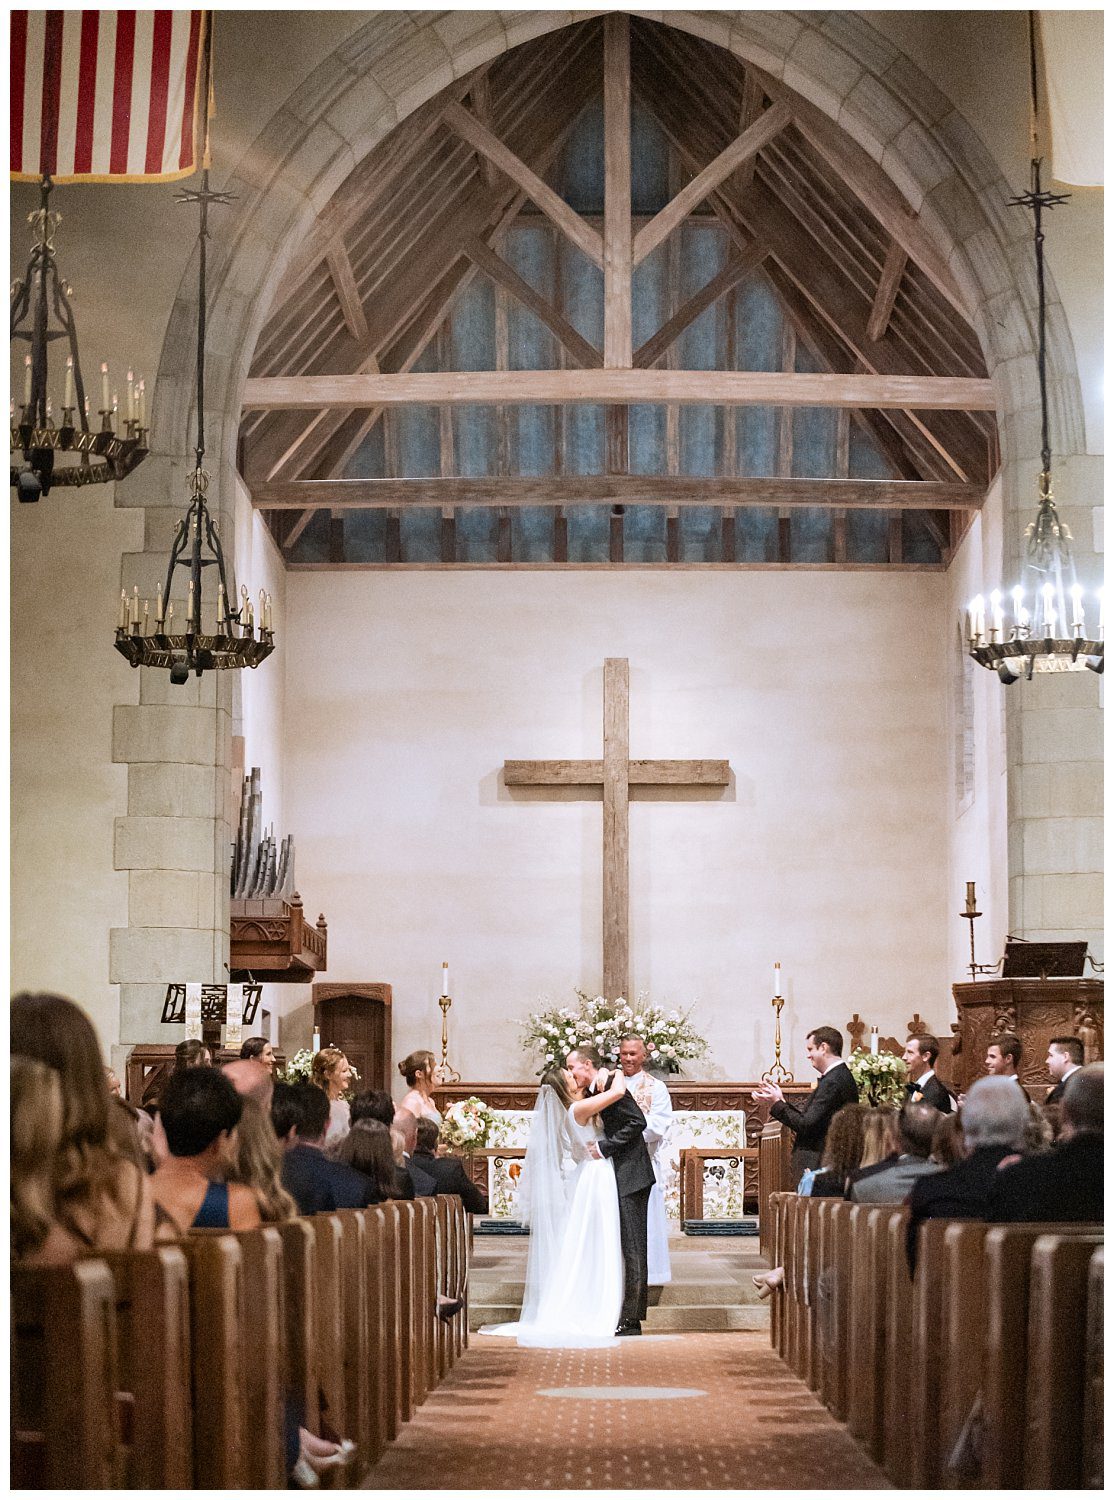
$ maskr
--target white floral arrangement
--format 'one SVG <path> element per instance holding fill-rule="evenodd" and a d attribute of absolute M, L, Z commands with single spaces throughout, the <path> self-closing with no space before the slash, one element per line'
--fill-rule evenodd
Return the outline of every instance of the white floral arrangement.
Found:
<path fill-rule="evenodd" d="M 847 1064 L 858 1086 L 860 1101 L 875 1107 L 886 1105 L 899 1105 L 904 1102 L 908 1071 L 901 1057 L 891 1052 L 881 1051 L 874 1053 L 861 1048 L 853 1051 L 847 1059 Z"/>
<path fill-rule="evenodd" d="M 682 1062 L 703 1056 L 707 1049 L 706 1041 L 690 1023 L 690 1013 L 649 1004 L 644 994 L 633 1004 L 622 998 L 612 1001 L 577 990 L 580 1008 L 561 1007 L 530 1014 L 523 1023 L 522 1046 L 540 1057 L 539 1075 L 554 1065 L 563 1065 L 567 1054 L 580 1045 L 594 1044 L 609 1065 L 617 1064 L 620 1040 L 627 1035 L 638 1035 L 646 1045 L 650 1067 L 668 1073 L 680 1073 Z"/>
<path fill-rule="evenodd" d="M 496 1122 L 494 1112 L 476 1096 L 448 1105 L 440 1131 L 440 1140 L 443 1144 L 465 1150 L 478 1150 L 487 1146 L 492 1129 Z"/>

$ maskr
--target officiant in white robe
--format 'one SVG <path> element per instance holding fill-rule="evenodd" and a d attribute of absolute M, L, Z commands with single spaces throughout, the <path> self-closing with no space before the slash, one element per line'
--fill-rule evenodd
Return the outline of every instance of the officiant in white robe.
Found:
<path fill-rule="evenodd" d="M 671 1268 L 668 1247 L 668 1231 L 663 1186 L 666 1168 L 666 1148 L 671 1125 L 672 1106 L 668 1090 L 664 1082 L 644 1071 L 647 1055 L 644 1043 L 638 1037 L 629 1037 L 622 1040 L 619 1056 L 620 1068 L 627 1080 L 627 1088 L 648 1120 L 644 1136 L 654 1170 L 655 1182 L 650 1194 L 647 1225 L 648 1285 L 663 1285 L 671 1282 Z"/>

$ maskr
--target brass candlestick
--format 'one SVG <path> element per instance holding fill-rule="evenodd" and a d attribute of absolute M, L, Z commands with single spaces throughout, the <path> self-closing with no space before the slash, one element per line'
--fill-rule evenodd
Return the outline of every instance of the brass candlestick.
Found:
<path fill-rule="evenodd" d="M 769 1082 L 778 1084 L 791 1083 L 795 1081 L 793 1073 L 785 1068 L 781 1061 L 781 1034 L 780 1015 L 785 1002 L 783 996 L 777 994 L 771 999 L 775 1012 L 775 1060 L 771 1068 L 761 1075 L 763 1082 Z"/>
<path fill-rule="evenodd" d="M 442 1026 L 440 1075 L 442 1083 L 460 1083 L 460 1075 L 452 1067 L 448 1060 L 448 1013 L 452 1003 L 451 997 L 446 994 L 439 997 L 438 1004 L 442 1013 Z"/>

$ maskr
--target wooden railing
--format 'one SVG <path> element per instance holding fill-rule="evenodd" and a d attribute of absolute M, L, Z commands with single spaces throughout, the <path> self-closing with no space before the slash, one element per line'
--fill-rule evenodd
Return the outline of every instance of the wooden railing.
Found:
<path fill-rule="evenodd" d="M 927 1221 L 919 1229 L 915 1277 L 910 1275 L 906 1249 L 908 1210 L 777 1193 L 769 1201 L 770 1260 L 785 1270 L 783 1289 L 775 1295 L 770 1333 L 776 1350 L 883 1467 L 895 1486 L 909 1488 L 1101 1488 L 1102 1296 L 1103 1259 L 1101 1226 L 1090 1224 L 994 1225 L 965 1221 Z"/>
<path fill-rule="evenodd" d="M 436 1295 L 465 1296 L 469 1249 L 467 1219 L 458 1198 L 441 1196 L 315 1216 L 244 1232 L 197 1231 L 179 1245 L 85 1260 L 64 1268 L 14 1267 L 12 1282 L 12 1486 L 36 1488 L 286 1488 L 285 1430 L 289 1412 L 314 1432 L 322 1419 L 357 1444 L 356 1461 L 344 1471 L 349 1487 L 358 1487 L 392 1438 L 450 1369 L 467 1342 L 467 1310 L 446 1323 L 436 1317 Z"/>

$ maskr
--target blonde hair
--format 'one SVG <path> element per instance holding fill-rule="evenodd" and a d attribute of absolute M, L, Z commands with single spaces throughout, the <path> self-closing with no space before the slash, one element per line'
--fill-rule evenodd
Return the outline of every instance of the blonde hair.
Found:
<path fill-rule="evenodd" d="M 228 1174 L 228 1181 L 248 1187 L 254 1195 L 263 1222 L 278 1222 L 297 1216 L 298 1210 L 294 1199 L 281 1183 L 283 1153 L 267 1110 L 255 1098 L 243 1097 L 243 1109 L 237 1133 L 236 1159 Z"/>
<path fill-rule="evenodd" d="M 56 1218 L 52 1180 L 53 1163 L 61 1142 L 64 1114 L 60 1077 L 55 1070 L 31 1058 L 13 1055 L 10 1060 L 10 1149 L 11 1249 L 14 1260 L 35 1252 L 44 1242 Z"/>
<path fill-rule="evenodd" d="M 404 1165 L 404 1159 L 406 1143 L 406 1138 L 402 1130 L 393 1124 L 390 1128 L 390 1135 L 392 1151 L 396 1165 L 400 1166 Z"/>
<path fill-rule="evenodd" d="M 426 1050 L 417 1050 L 408 1055 L 403 1061 L 398 1064 L 398 1070 L 410 1087 L 416 1086 L 419 1071 L 424 1073 L 428 1081 L 432 1082 L 432 1076 L 435 1065 L 435 1058 L 433 1052 Z"/>
<path fill-rule="evenodd" d="M 900 1149 L 897 1133 L 897 1113 L 892 1106 L 871 1107 L 865 1118 L 863 1130 L 863 1146 L 860 1164 L 863 1168 L 875 1165 Z"/>
<path fill-rule="evenodd" d="M 329 1095 L 329 1087 L 332 1075 L 341 1062 L 345 1061 L 345 1055 L 342 1050 L 334 1046 L 326 1046 L 313 1055 L 311 1074 L 313 1083 Z"/>

